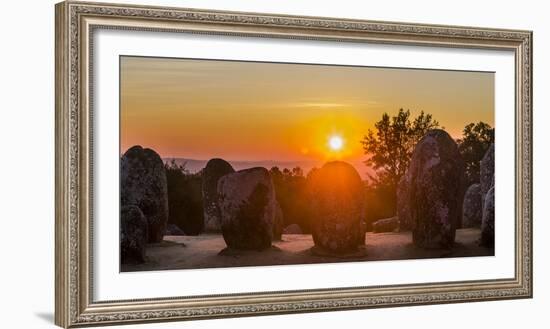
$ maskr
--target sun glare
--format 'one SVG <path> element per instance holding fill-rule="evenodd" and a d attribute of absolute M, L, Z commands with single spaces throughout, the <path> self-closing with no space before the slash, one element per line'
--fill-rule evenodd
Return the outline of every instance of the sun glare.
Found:
<path fill-rule="evenodd" d="M 329 145 L 330 149 L 334 151 L 338 151 L 342 149 L 343 145 L 343 140 L 340 136 L 334 135 L 329 138 Z"/>

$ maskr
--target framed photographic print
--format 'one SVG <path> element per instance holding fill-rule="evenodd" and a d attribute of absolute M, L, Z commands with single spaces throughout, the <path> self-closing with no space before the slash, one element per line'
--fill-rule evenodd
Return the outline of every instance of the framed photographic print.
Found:
<path fill-rule="evenodd" d="M 532 32 L 525 31 L 245 13 L 66 1 L 56 5 L 56 324 L 63 327 L 181 320 L 523 298 L 532 297 L 532 130 Z"/>

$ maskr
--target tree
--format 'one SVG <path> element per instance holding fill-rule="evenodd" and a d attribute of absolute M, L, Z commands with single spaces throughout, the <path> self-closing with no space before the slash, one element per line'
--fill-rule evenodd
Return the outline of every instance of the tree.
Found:
<path fill-rule="evenodd" d="M 306 187 L 307 181 L 302 168 L 298 167 L 291 169 L 285 168 L 281 171 L 278 167 L 271 167 L 270 172 L 276 193 L 276 197 L 283 214 L 284 227 L 293 224 L 298 224 L 304 233 L 311 231 L 311 223 L 308 206 L 309 204 Z"/>
<path fill-rule="evenodd" d="M 401 108 L 395 116 L 391 117 L 386 113 L 383 114 L 381 120 L 375 123 L 375 131 L 370 129 L 361 142 L 366 155 L 370 156 L 364 163 L 373 168 L 376 172 L 376 176 L 369 175 L 375 185 L 385 185 L 394 191 L 399 181 L 399 180 L 406 171 L 416 144 L 426 133 L 429 129 L 439 128 L 439 122 L 434 120 L 431 114 L 426 114 L 422 111 L 418 116 L 411 121 L 411 115 L 409 110 L 405 111 Z"/>
<path fill-rule="evenodd" d="M 477 124 L 471 123 L 465 126 L 463 130 L 463 137 L 457 141 L 459 150 L 465 162 L 466 168 L 466 178 L 469 185 L 479 182 L 480 176 L 480 162 L 491 144 L 494 143 L 494 136 L 495 130 L 489 124 L 482 122 L 478 122 Z"/>
<path fill-rule="evenodd" d="M 165 165 L 167 180 L 169 208 L 169 223 L 177 225 L 180 228 L 188 235 L 197 235 L 201 233 L 204 227 L 203 203 L 202 198 L 202 177 L 201 173 L 191 173 L 186 168 L 185 163 L 180 165 L 173 160 Z"/>
<path fill-rule="evenodd" d="M 366 215 L 365 220 L 367 227 L 367 231 L 372 231 L 372 224 L 376 221 L 383 218 L 388 218 L 396 215 L 396 189 L 384 184 L 375 184 L 367 183 L 365 187 L 366 209 Z"/>

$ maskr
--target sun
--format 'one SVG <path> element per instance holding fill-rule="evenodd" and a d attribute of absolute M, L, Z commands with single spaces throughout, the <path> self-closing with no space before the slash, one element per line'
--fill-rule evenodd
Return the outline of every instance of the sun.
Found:
<path fill-rule="evenodd" d="M 338 151 L 342 149 L 344 143 L 343 138 L 337 135 L 334 135 L 329 138 L 328 146 L 329 144 L 330 149 L 334 151 Z"/>

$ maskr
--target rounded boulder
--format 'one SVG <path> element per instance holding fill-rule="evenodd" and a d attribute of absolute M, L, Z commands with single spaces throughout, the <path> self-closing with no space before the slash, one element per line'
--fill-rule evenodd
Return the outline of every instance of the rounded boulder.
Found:
<path fill-rule="evenodd" d="M 121 207 L 120 238 L 120 258 L 122 264 L 136 264 L 143 263 L 145 260 L 146 246 L 148 238 L 148 224 L 146 219 L 139 207 L 133 205 Z"/>
<path fill-rule="evenodd" d="M 165 168 L 162 160 L 156 152 L 150 149 L 139 146 L 134 146 L 126 151 L 121 160 L 121 186 L 120 184 L 121 205 L 135 205 L 143 212 L 148 224 L 148 232 L 149 242 L 158 242 L 162 241 L 168 218 L 168 203 L 167 180 Z"/>
<path fill-rule="evenodd" d="M 218 184 L 219 206 L 221 217 L 221 227 L 224 240 L 229 248 L 244 250 L 262 250 L 270 247 L 273 236 L 273 226 L 275 221 L 277 204 L 274 187 L 268 169 L 257 167 L 234 172 L 221 177 Z"/>
<path fill-rule="evenodd" d="M 358 246 L 364 244 L 365 234 L 362 224 L 365 220 L 366 211 L 365 190 L 363 183 L 355 168 L 346 162 L 336 161 L 327 163 L 313 175 L 309 178 L 308 187 L 311 198 L 311 209 L 313 217 L 313 226 L 312 233 L 315 246 L 326 252 L 334 254 L 343 254 L 354 252 Z"/>
<path fill-rule="evenodd" d="M 410 231 L 412 228 L 412 222 L 410 212 L 410 191 L 410 179 L 407 174 L 404 174 L 399 181 L 396 190 L 396 210 L 397 216 L 399 220 L 399 231 Z"/>
<path fill-rule="evenodd" d="M 380 219 L 374 222 L 372 226 L 373 226 L 373 232 L 376 233 L 391 232 L 395 232 L 399 230 L 399 218 L 396 216 L 390 218 Z"/>
<path fill-rule="evenodd" d="M 283 234 L 303 234 L 302 230 L 298 224 L 291 224 L 289 225 L 283 229 Z"/>
<path fill-rule="evenodd" d="M 273 240 L 276 241 L 280 241 L 282 237 L 283 231 L 284 221 L 284 217 L 282 209 L 277 201 L 277 203 L 275 209 L 275 214 L 273 226 Z"/>

